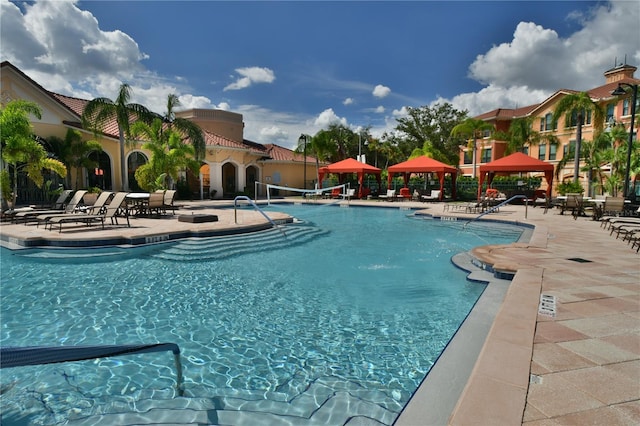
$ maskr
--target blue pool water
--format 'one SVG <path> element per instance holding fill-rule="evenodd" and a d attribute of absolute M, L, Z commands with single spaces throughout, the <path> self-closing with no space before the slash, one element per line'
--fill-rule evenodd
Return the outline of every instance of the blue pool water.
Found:
<path fill-rule="evenodd" d="M 99 415 L 137 412 L 160 416 L 165 423 L 189 409 L 206 417 L 208 423 L 241 424 L 343 424 L 358 416 L 391 425 L 481 294 L 485 285 L 465 280 L 466 273 L 450 264 L 451 256 L 479 245 L 514 242 L 522 235 L 522 227 L 474 222 L 463 229 L 463 223 L 412 218 L 409 211 L 394 209 L 296 205 L 280 205 L 267 208 L 292 214 L 301 222 L 285 227 L 284 234 L 275 230 L 236 237 L 185 240 L 132 249 L 36 250 L 0 251 L 0 271 L 2 275 L 0 343 L 4 346 L 131 344 L 162 342 L 178 343 L 182 351 L 186 398 L 176 397 L 174 360 L 169 352 L 2 370 L 2 424 L 52 424 Z"/>

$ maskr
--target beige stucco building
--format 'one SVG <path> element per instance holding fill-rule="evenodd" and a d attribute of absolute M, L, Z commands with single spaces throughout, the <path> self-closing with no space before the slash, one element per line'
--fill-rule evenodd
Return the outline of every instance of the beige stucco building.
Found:
<path fill-rule="evenodd" d="M 255 189 L 260 196 L 265 193 L 264 183 L 297 188 L 313 188 L 316 171 L 315 158 L 298 154 L 289 149 L 273 144 L 262 144 L 244 139 L 243 132 L 244 128 L 243 115 L 234 112 L 210 109 L 194 109 L 177 112 L 177 116 L 191 120 L 203 129 L 206 142 L 206 155 L 201 164 L 199 176 L 184 175 L 190 189 L 192 198 L 228 198 L 242 192 L 255 196 Z M 134 174 L 136 169 L 150 159 L 150 153 L 141 148 L 142 142 L 125 147 L 124 159 L 120 159 L 118 128 L 115 119 L 104 126 L 101 133 L 96 135 L 91 131 L 82 127 L 81 116 L 85 106 L 90 100 L 74 98 L 48 91 L 9 62 L 3 62 L 1 66 L 1 105 L 15 99 L 21 99 L 34 102 L 42 108 L 42 119 L 32 118 L 34 133 L 44 139 L 54 136 L 64 139 L 68 129 L 74 129 L 81 132 L 83 140 L 97 140 L 102 146 L 103 152 L 91 154 L 99 166 L 93 170 L 72 170 L 71 183 L 79 182 L 81 188 L 98 187 L 105 189 L 134 191 L 138 189 Z M 126 175 L 123 183 L 120 175 L 121 160 L 125 162 Z M 305 186 L 304 176 L 308 178 Z"/>

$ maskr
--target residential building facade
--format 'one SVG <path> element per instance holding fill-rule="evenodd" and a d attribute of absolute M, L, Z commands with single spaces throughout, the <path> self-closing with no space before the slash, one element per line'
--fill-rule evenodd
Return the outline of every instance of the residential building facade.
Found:
<path fill-rule="evenodd" d="M 543 136 L 541 143 L 525 145 L 524 152 L 530 156 L 558 166 L 563 158 L 574 151 L 576 140 L 576 116 L 569 114 L 562 118 L 554 125 L 552 118 L 559 101 L 567 95 L 579 93 L 578 90 L 560 89 L 540 103 L 515 109 L 496 109 L 474 117 L 492 124 L 497 132 L 507 132 L 513 120 L 519 118 L 533 118 L 533 130 Z M 605 126 L 611 126 L 621 123 L 629 133 L 631 121 L 631 96 L 620 98 L 610 94 L 622 83 L 636 85 L 640 83 L 634 76 L 637 67 L 626 64 L 622 64 L 604 72 L 605 84 L 585 91 L 593 101 L 603 107 L 606 113 Z M 483 138 L 477 140 L 476 151 L 478 165 L 502 158 L 507 153 L 507 141 L 494 139 L 493 132 L 487 132 Z M 461 147 L 459 166 L 463 175 L 473 176 L 472 147 Z M 587 112 L 583 120 L 582 133 L 582 141 L 593 140 L 596 129 L 593 115 Z M 560 182 L 574 179 L 574 161 L 566 162 L 562 170 L 555 170 Z M 586 191 L 588 187 L 587 172 L 580 172 L 579 179 Z M 558 143 L 544 142 L 544 136 L 554 136 Z M 636 126 L 633 137 L 637 139 L 638 130 Z M 580 169 L 584 164 L 584 158 L 580 158 Z M 640 104 L 635 110 L 640 114 Z"/>
<path fill-rule="evenodd" d="M 247 193 L 254 196 L 264 194 L 266 183 L 297 188 L 305 187 L 303 176 L 316 176 L 316 159 L 304 156 L 284 147 L 272 144 L 262 144 L 243 139 L 244 124 L 242 115 L 234 112 L 212 109 L 193 109 L 177 112 L 176 116 L 191 120 L 202 128 L 206 142 L 206 154 L 201 164 L 199 176 L 184 174 L 193 198 L 229 198 L 239 193 Z M 125 147 L 125 157 L 120 159 L 118 128 L 115 119 L 107 123 L 98 135 L 89 129 L 82 128 L 81 119 L 82 113 L 89 100 L 70 97 L 48 91 L 9 62 L 4 62 L 0 65 L 1 89 L 0 102 L 3 106 L 11 100 L 20 99 L 35 102 L 42 110 L 42 118 L 31 117 L 34 134 L 45 140 L 53 136 L 64 139 L 69 128 L 81 132 L 83 140 L 96 140 L 101 144 L 103 151 L 90 154 L 98 166 L 92 170 L 72 170 L 71 183 L 79 182 L 80 188 L 97 187 L 101 189 L 139 191 L 135 176 L 136 169 L 150 160 L 151 153 L 141 148 L 143 141 Z M 125 161 L 126 175 L 123 183 L 119 172 L 121 161 Z M 27 193 L 17 197 L 24 201 L 29 198 Z M 308 181 L 306 187 L 312 188 L 313 183 Z"/>

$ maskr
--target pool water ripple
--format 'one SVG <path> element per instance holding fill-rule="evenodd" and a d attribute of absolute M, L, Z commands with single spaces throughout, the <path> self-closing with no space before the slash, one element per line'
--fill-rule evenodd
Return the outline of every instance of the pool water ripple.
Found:
<path fill-rule="evenodd" d="M 290 206 L 281 208 L 305 221 L 305 227 L 318 229 L 311 238 L 275 246 L 241 243 L 252 252 L 228 256 L 216 246 L 215 239 L 158 244 L 152 248 L 134 249 L 107 262 L 93 262 L 87 257 L 74 260 L 48 259 L 43 252 L 36 259 L 14 256 L 2 248 L 1 345 L 77 345 L 174 342 L 181 346 L 187 398 L 174 398 L 175 374 L 171 353 L 147 354 L 91 361 L 3 370 L 2 387 L 10 387 L 2 397 L 3 425 L 27 418 L 26 424 L 58 424 L 66 420 L 141 410 L 143 406 L 168 407 L 187 404 L 197 410 L 216 409 L 220 421 L 241 422 L 259 415 L 266 423 L 277 422 L 278 415 L 312 417 L 317 424 L 342 424 L 352 416 L 365 416 L 390 425 L 435 361 L 483 290 L 483 285 L 465 281 L 465 273 L 450 265 L 451 255 L 482 244 L 517 241 L 521 228 L 474 225 L 471 232 L 462 230 L 460 224 L 410 219 L 403 211 L 378 209 Z M 201 260 L 189 253 L 187 263 L 174 260 L 190 246 L 201 253 Z"/>

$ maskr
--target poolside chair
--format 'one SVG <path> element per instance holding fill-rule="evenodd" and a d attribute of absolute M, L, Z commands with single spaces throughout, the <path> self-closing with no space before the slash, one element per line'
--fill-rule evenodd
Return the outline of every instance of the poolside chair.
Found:
<path fill-rule="evenodd" d="M 149 198 L 147 202 L 143 207 L 143 214 L 150 215 L 154 214 L 161 215 L 163 211 L 164 207 L 164 202 L 165 192 L 164 191 L 160 192 L 157 192 L 149 194 Z"/>
<path fill-rule="evenodd" d="M 174 190 L 167 190 L 164 192 L 163 207 L 163 211 L 166 213 L 167 210 L 171 210 L 173 216 L 174 213 L 175 215 L 175 210 L 180 208 L 180 206 L 175 204 L 175 197 L 178 191 Z"/>
<path fill-rule="evenodd" d="M 396 190 L 387 189 L 386 195 L 380 195 L 379 198 L 385 199 L 389 201 L 394 201 L 396 198 Z"/>
<path fill-rule="evenodd" d="M 351 198 L 355 196 L 355 188 L 350 188 L 347 192 L 346 194 L 340 194 L 340 197 L 344 199 L 350 200 Z"/>
<path fill-rule="evenodd" d="M 63 190 L 59 195 L 50 208 L 46 208 L 38 209 L 32 207 L 28 207 L 8 210 L 2 213 L 3 215 L 9 217 L 13 223 L 16 221 L 16 217 L 24 217 L 26 215 L 23 213 L 34 212 L 43 212 L 51 210 L 56 210 L 63 213 L 65 207 L 65 203 L 73 191 L 74 190 Z M 16 215 L 21 212 L 21 216 Z"/>
<path fill-rule="evenodd" d="M 331 198 L 340 198 L 341 190 L 339 187 L 335 187 L 337 188 L 333 188 L 330 195 Z"/>
<path fill-rule="evenodd" d="M 76 207 L 75 211 L 68 213 L 55 214 L 55 215 L 50 214 L 46 214 L 37 216 L 38 222 L 38 227 L 41 222 L 45 222 L 45 229 L 46 227 L 46 223 L 54 217 L 61 216 L 67 216 L 70 214 L 74 215 L 81 214 L 98 214 L 102 213 L 103 209 L 108 201 L 111 197 L 113 193 L 109 191 L 102 191 L 92 206 L 86 206 Z"/>
<path fill-rule="evenodd" d="M 49 229 L 52 230 L 55 224 L 59 224 L 59 232 L 61 232 L 63 223 L 84 223 L 88 226 L 94 222 L 101 222 L 103 230 L 104 228 L 105 220 L 110 219 L 112 224 L 118 225 L 117 216 L 124 216 L 127 222 L 127 226 L 130 227 L 128 209 L 121 206 L 125 203 L 127 192 L 118 192 L 113 197 L 111 201 L 105 207 L 101 214 L 88 214 L 82 213 L 76 214 L 60 215 L 52 217 L 47 223 L 49 225 Z"/>
<path fill-rule="evenodd" d="M 35 219 L 39 222 L 44 220 L 48 215 L 65 214 L 73 213 L 80 203 L 82 199 L 87 192 L 86 190 L 79 190 L 74 194 L 72 198 L 63 210 L 59 209 L 43 210 L 35 210 L 16 213 L 15 218 L 15 223 L 18 223 L 22 219 L 26 225 L 28 221 Z"/>
<path fill-rule="evenodd" d="M 433 201 L 439 201 L 440 199 L 441 191 L 439 190 L 431 190 L 430 194 L 428 195 L 422 195 L 421 197 L 421 201 L 426 201 L 424 202 Z"/>
<path fill-rule="evenodd" d="M 620 216 L 624 209 L 624 197 L 614 197 L 606 196 L 604 202 L 601 207 L 596 206 L 595 214 L 598 215 L 594 219 L 603 221 L 605 222 L 612 218 Z"/>
<path fill-rule="evenodd" d="M 575 220 L 579 216 L 583 214 L 583 198 L 582 194 L 576 193 L 566 194 L 567 198 L 566 201 L 562 207 L 560 214 L 563 215 L 565 211 L 571 210 L 571 213 L 574 219 Z"/>
<path fill-rule="evenodd" d="M 406 187 L 404 187 L 400 189 L 400 190 L 398 199 L 403 200 L 403 201 L 407 199 L 410 200 L 412 196 L 411 195 L 410 189 Z"/>

